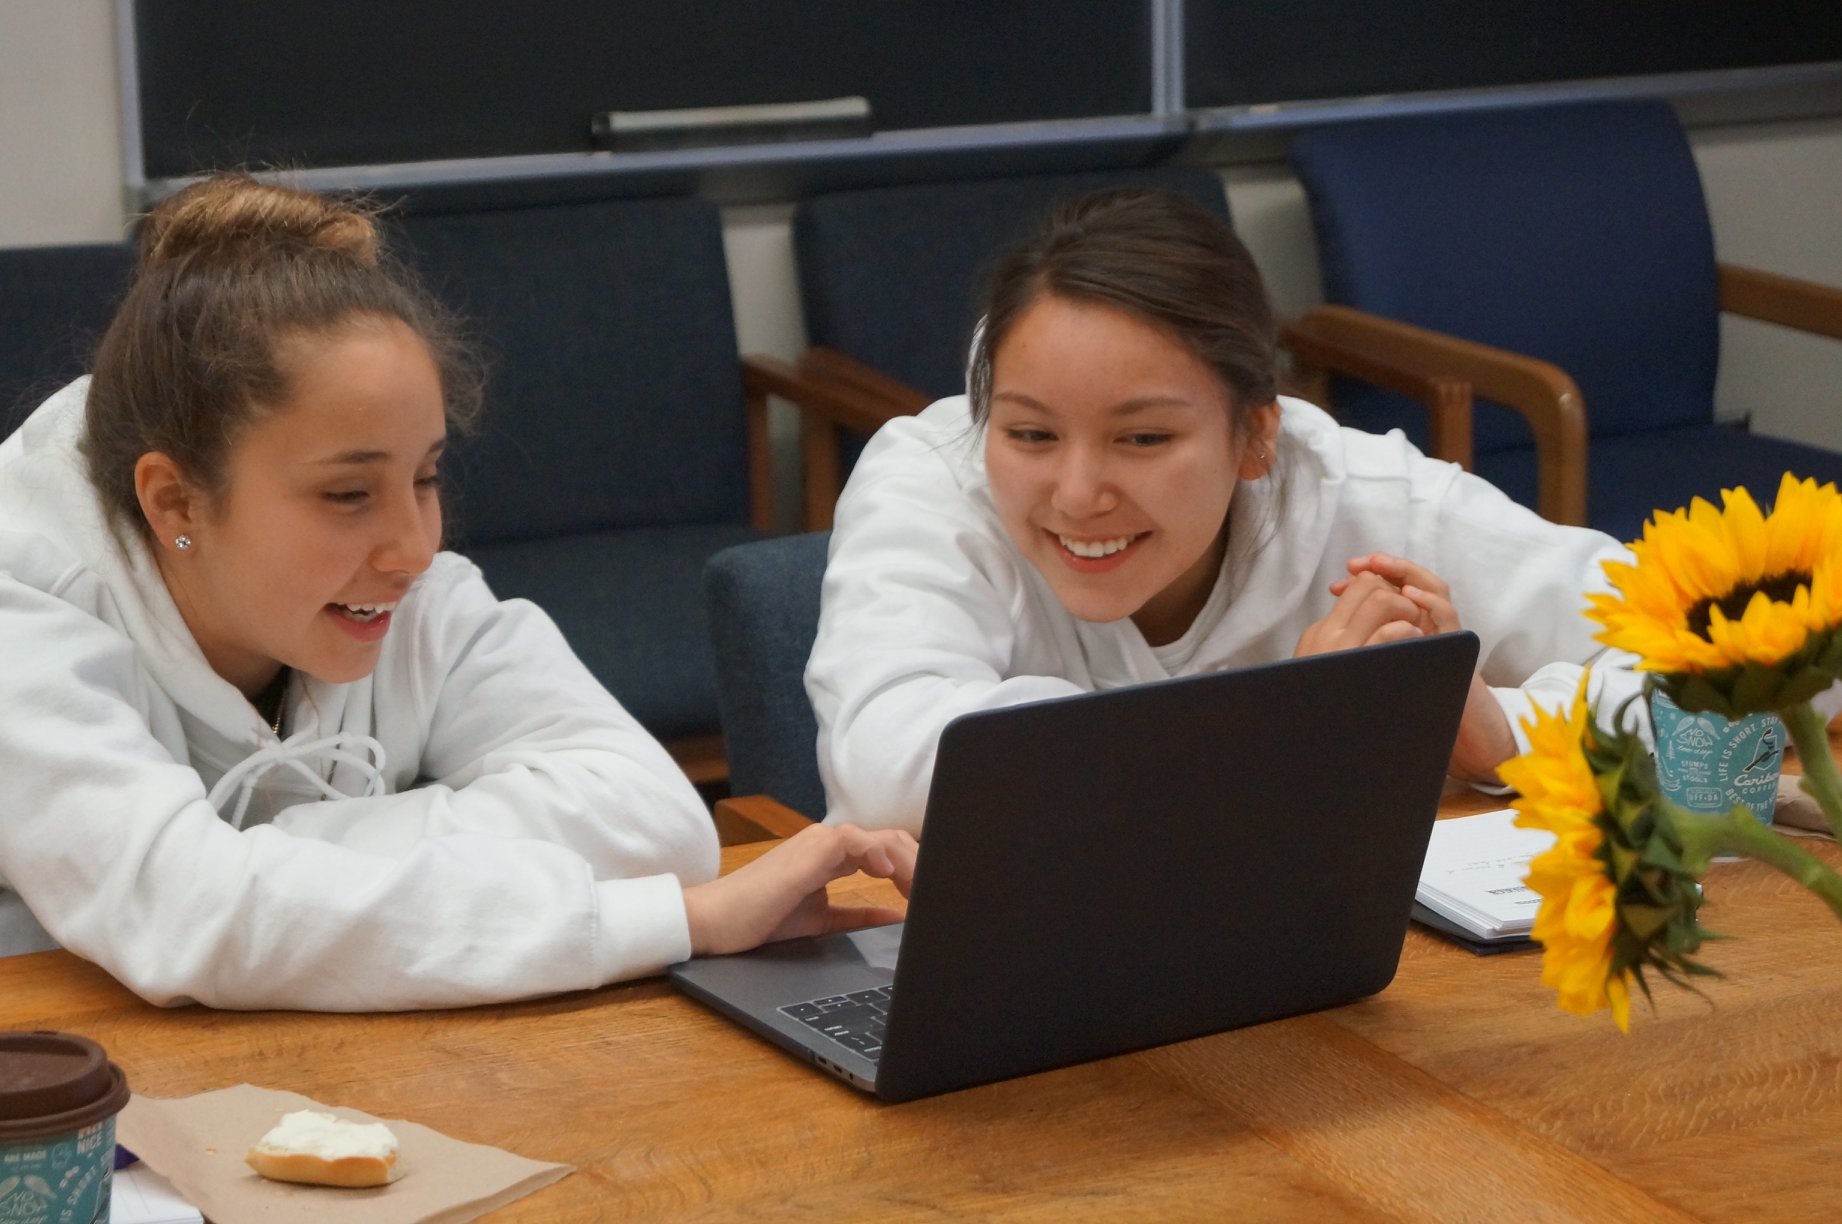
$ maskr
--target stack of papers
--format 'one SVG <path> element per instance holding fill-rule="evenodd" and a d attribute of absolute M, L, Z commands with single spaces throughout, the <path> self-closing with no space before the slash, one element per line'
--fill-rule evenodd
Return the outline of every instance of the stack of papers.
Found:
<path fill-rule="evenodd" d="M 1551 832 L 1514 827 L 1514 810 L 1503 810 L 1435 822 L 1415 899 L 1435 915 L 1456 926 L 1473 939 L 1486 941 L 1527 939 L 1540 905 L 1541 897 L 1523 883 L 1531 860 L 1552 846 L 1555 839 Z"/>

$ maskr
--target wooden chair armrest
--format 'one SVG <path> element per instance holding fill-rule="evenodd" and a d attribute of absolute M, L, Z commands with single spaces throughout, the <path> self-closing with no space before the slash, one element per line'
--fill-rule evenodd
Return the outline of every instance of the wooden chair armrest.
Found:
<path fill-rule="evenodd" d="M 728 775 L 725 746 L 720 733 L 687 736 L 665 741 L 664 746 L 680 769 L 695 786 L 724 781 Z"/>
<path fill-rule="evenodd" d="M 926 396 L 833 350 L 813 349 L 803 356 L 798 367 L 765 355 L 750 355 L 743 359 L 743 378 L 751 425 L 757 418 L 765 441 L 767 395 L 781 396 L 800 406 L 804 531 L 826 530 L 832 526 L 832 512 L 843 485 L 843 466 L 839 431 L 844 428 L 870 435 L 892 418 L 917 412 L 929 402 Z"/>
<path fill-rule="evenodd" d="M 721 799 L 713 806 L 713 818 L 721 845 L 726 846 L 789 837 L 814 823 L 811 819 L 767 796 L 759 794 Z"/>
<path fill-rule="evenodd" d="M 1472 392 L 1469 384 L 1459 379 L 1409 369 L 1392 360 L 1387 354 L 1359 348 L 1342 339 L 1318 332 L 1306 323 L 1284 323 L 1280 331 L 1281 344 L 1305 365 L 1342 374 L 1420 401 L 1429 412 L 1430 452 L 1435 457 L 1457 463 L 1470 471 L 1473 466 L 1472 433 Z"/>
<path fill-rule="evenodd" d="M 844 487 L 844 459 L 837 439 L 841 429 L 873 434 L 889 421 L 911 410 L 857 381 L 819 365 L 793 364 L 762 354 L 750 354 L 742 359 L 742 397 L 747 405 L 751 455 L 758 434 L 762 453 L 768 452 L 768 396 L 775 393 L 799 408 L 799 454 L 801 458 L 801 501 L 806 504 L 802 515 L 804 531 L 824 531 L 831 526 L 831 511 Z M 754 511 L 772 518 L 772 489 L 757 495 Z M 763 465 L 763 483 L 769 480 L 773 465 Z"/>
<path fill-rule="evenodd" d="M 915 415 L 928 406 L 933 397 L 858 360 L 830 347 L 818 346 L 807 350 L 800 360 L 801 368 L 852 387 L 883 402 L 892 415 Z"/>
<path fill-rule="evenodd" d="M 752 395 L 775 395 L 788 400 L 804 411 L 817 413 L 833 424 L 871 434 L 890 419 L 902 413 L 892 408 L 882 397 L 851 382 L 805 365 L 797 366 L 767 355 L 751 354 L 742 358 L 745 393 Z"/>
<path fill-rule="evenodd" d="M 1539 511 L 1554 522 L 1577 525 L 1585 523 L 1587 426 L 1584 403 L 1571 377 L 1551 363 L 1343 306 L 1327 305 L 1312 309 L 1298 326 L 1362 352 L 1385 352 L 1394 364 L 1468 383 L 1474 395 L 1512 407 L 1529 421 L 1535 439 L 1539 472 Z"/>
<path fill-rule="evenodd" d="M 1723 263 L 1718 266 L 1720 307 L 1724 311 L 1842 340 L 1842 289 L 1806 280 Z"/>

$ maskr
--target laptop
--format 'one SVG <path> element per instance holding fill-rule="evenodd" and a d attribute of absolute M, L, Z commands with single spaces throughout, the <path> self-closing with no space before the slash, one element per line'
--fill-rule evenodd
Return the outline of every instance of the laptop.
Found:
<path fill-rule="evenodd" d="M 1479 645 L 1473 633 L 1461 632 L 964 715 L 947 725 L 940 740 L 905 923 L 772 944 L 742 954 L 694 959 L 669 970 L 677 987 L 792 1053 L 888 1102 L 904 1101 L 1339 1005 L 1380 991 L 1393 979 Z"/>

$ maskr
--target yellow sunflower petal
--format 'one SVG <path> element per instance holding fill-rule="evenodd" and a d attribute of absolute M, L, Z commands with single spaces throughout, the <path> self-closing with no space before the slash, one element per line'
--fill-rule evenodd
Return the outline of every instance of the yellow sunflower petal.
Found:
<path fill-rule="evenodd" d="M 1627 974 L 1607 977 L 1606 990 L 1614 1021 L 1621 1032 L 1629 1034 L 1630 1004 Z"/>
<path fill-rule="evenodd" d="M 1773 666 L 1806 648 L 1812 634 L 1830 634 L 1842 627 L 1842 492 L 1785 474 L 1771 512 L 1766 515 L 1745 487 L 1722 490 L 1722 509 L 1698 497 L 1685 510 L 1656 512 L 1631 548 L 1633 562 L 1606 562 L 1603 569 L 1613 592 L 1588 594 L 1587 616 L 1602 626 L 1598 641 L 1639 656 L 1641 669 L 1675 675 L 1702 675 L 1750 664 Z"/>
<path fill-rule="evenodd" d="M 1760 578 L 1772 572 L 1765 568 L 1767 553 L 1766 517 L 1746 489 L 1741 487 L 1721 491 L 1726 510 L 1720 517 L 1720 534 L 1725 540 L 1729 565 L 1740 581 Z"/>
<path fill-rule="evenodd" d="M 1595 734 L 1592 714 L 1585 700 L 1589 676 L 1583 675 L 1572 702 L 1565 711 L 1536 710 L 1524 723 L 1531 751 L 1502 765 L 1501 778 L 1520 792 L 1513 802 L 1518 826 L 1553 831 L 1556 843 L 1532 860 L 1525 882 L 1542 897 L 1532 932 L 1544 947 L 1542 981 L 1556 992 L 1557 1004 L 1571 1013 L 1590 1014 L 1610 1005 L 1622 1029 L 1628 1022 L 1628 1000 L 1621 983 L 1611 980 L 1611 940 L 1617 929 L 1616 888 L 1599 856 L 1605 836 L 1597 821 L 1603 810 L 1602 798 L 1582 745 Z"/>

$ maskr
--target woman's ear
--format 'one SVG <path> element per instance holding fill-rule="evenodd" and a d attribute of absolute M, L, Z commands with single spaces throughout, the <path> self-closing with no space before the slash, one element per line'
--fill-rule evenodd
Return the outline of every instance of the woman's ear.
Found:
<path fill-rule="evenodd" d="M 1265 476 L 1277 462 L 1277 442 L 1280 420 L 1280 407 L 1276 400 L 1253 409 L 1248 415 L 1248 426 L 1243 436 L 1238 475 L 1241 480 L 1254 480 Z"/>
<path fill-rule="evenodd" d="M 177 547 L 174 542 L 182 537 L 191 540 L 201 526 L 204 507 L 202 496 L 187 480 L 176 462 L 162 452 L 150 452 L 141 456 L 135 467 L 135 488 L 142 512 L 150 526 L 157 546 L 168 549 Z"/>

